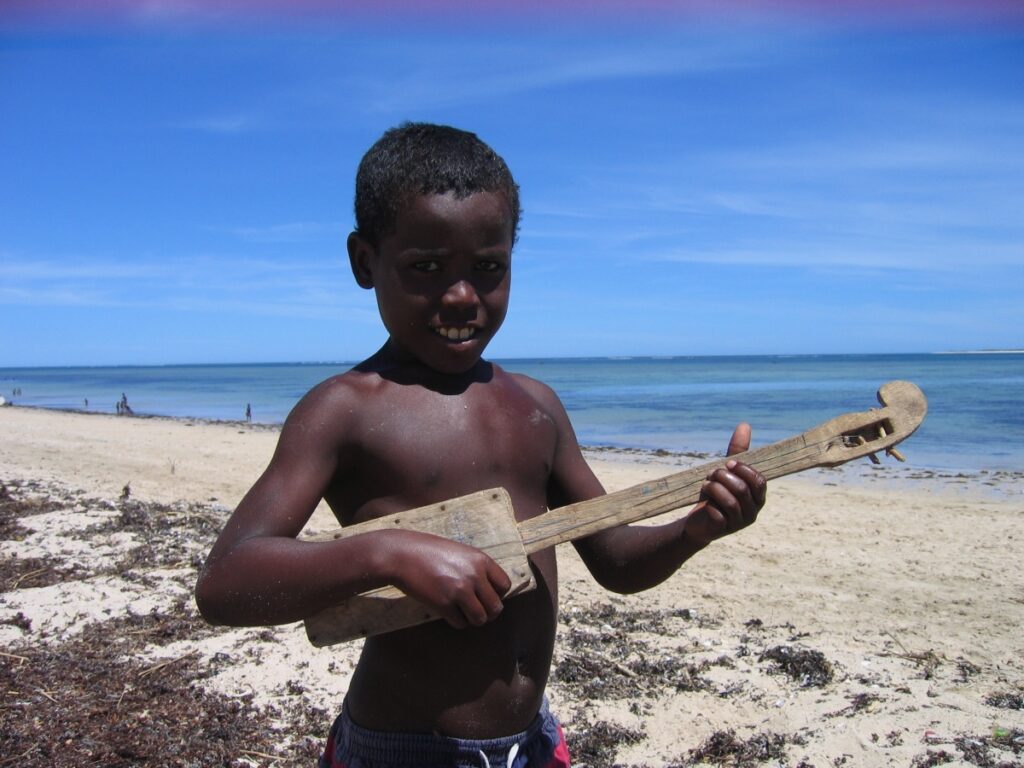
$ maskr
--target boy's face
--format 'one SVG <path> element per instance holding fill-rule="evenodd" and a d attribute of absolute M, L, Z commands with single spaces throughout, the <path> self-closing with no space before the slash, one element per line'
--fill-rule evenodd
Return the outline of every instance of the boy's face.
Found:
<path fill-rule="evenodd" d="M 456 374 L 468 371 L 479 361 L 487 345 L 502 324 L 508 305 L 511 274 L 512 224 L 505 197 L 484 191 L 459 200 L 452 194 L 416 195 L 398 215 L 393 231 L 382 237 L 376 249 L 354 233 L 349 239 L 349 252 L 355 279 L 364 288 L 374 287 L 380 313 L 395 353 L 415 359 L 441 373 Z"/>

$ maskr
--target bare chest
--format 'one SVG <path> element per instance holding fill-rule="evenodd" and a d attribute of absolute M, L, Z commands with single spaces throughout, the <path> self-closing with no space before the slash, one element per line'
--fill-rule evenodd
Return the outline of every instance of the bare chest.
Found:
<path fill-rule="evenodd" d="M 449 396 L 423 390 L 403 392 L 404 397 L 391 399 L 383 407 L 376 405 L 363 413 L 357 451 L 345 481 L 338 484 L 337 490 L 343 497 L 345 510 L 358 518 L 373 517 L 500 485 L 510 492 L 520 519 L 544 512 L 548 479 L 555 450 L 557 433 L 554 423 L 533 398 L 519 388 L 494 386 Z"/>

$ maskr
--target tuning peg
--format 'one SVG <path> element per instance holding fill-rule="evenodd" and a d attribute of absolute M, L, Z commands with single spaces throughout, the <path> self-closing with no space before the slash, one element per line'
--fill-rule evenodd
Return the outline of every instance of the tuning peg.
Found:
<path fill-rule="evenodd" d="M 896 459 L 901 462 L 905 462 L 906 459 L 901 452 L 894 447 L 890 447 L 886 449 L 886 454 Z"/>
<path fill-rule="evenodd" d="M 885 449 L 886 455 L 891 456 L 901 462 L 905 462 L 906 460 L 902 453 L 894 447 L 891 446 Z M 887 434 L 883 426 L 880 423 L 877 427 L 879 437 L 884 439 L 887 435 Z"/>

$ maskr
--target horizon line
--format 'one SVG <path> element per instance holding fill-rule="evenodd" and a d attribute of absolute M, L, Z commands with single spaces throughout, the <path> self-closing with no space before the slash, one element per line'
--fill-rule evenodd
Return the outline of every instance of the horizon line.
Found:
<path fill-rule="evenodd" d="M 918 351 L 908 352 L 811 352 L 799 353 L 703 354 L 629 355 L 618 354 L 566 356 L 503 356 L 488 358 L 492 362 L 569 361 L 609 361 L 654 360 L 659 361 L 705 359 L 844 357 L 891 357 L 925 355 L 1011 355 L 1024 354 L 1024 348 L 980 348 L 978 349 Z M 315 361 L 279 361 L 129 363 L 9 365 L 0 365 L 0 370 L 6 371 L 52 369 L 150 368 L 195 367 L 262 367 L 358 365 L 361 361 L 340 359 Z"/>

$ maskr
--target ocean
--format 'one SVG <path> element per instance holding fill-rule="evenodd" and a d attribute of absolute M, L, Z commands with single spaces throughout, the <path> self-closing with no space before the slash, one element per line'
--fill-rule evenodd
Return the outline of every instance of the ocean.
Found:
<path fill-rule="evenodd" d="M 721 454 L 737 421 L 753 424 L 755 446 L 791 436 L 843 412 L 864 410 L 875 405 L 876 388 L 890 379 L 906 379 L 919 385 L 929 399 L 929 415 L 920 430 L 902 449 L 914 466 L 948 470 L 1024 470 L 1024 354 L 975 353 L 969 354 L 926 354 L 547 359 L 497 360 L 507 370 L 524 373 L 546 382 L 561 396 L 582 445 Z M 123 394 L 136 415 L 242 421 L 249 403 L 255 423 L 280 424 L 298 399 L 316 383 L 347 368 L 351 364 L 300 364 L 179 365 L 135 367 L 0 368 L 0 394 L 17 405 L 113 413 Z"/>

